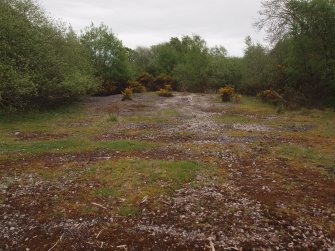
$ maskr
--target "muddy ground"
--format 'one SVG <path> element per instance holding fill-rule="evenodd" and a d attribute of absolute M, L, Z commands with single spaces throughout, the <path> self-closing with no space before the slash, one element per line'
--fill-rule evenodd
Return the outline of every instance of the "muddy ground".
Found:
<path fill-rule="evenodd" d="M 92 98 L 85 101 L 84 110 L 86 116 L 56 125 L 52 131 L 6 129 L 6 134 L 16 142 L 46 142 L 65 139 L 74 135 L 83 136 L 89 128 L 89 141 L 98 142 L 125 140 L 155 144 L 152 148 L 127 151 L 101 148 L 67 152 L 47 151 L 42 153 L 8 152 L 0 161 L 1 178 L 0 183 L 0 250 L 253 250 L 335 250 L 335 178 L 331 164 L 280 154 L 274 149 L 281 145 L 298 145 L 304 147 L 318 145 L 326 147 L 334 144 L 334 137 L 313 134 L 313 126 L 305 122 L 287 123 L 275 111 L 263 113 L 248 111 L 235 104 L 224 104 L 213 95 L 184 93 L 171 98 L 162 98 L 152 94 L 136 95 L 133 101 L 121 102 L 119 96 Z M 91 190 L 104 187 L 108 182 L 104 178 L 92 173 L 92 167 L 98 163 L 118 163 L 122 161 L 135 162 L 139 160 L 197 161 L 206 167 L 212 166 L 215 173 L 204 174 L 200 171 L 191 179 L 174 185 L 160 179 L 154 184 L 165 188 L 164 192 L 153 191 L 147 194 L 141 191 L 141 185 L 128 184 L 130 188 L 121 195 L 92 196 Z M 108 126 L 98 126 L 96 122 L 113 115 Z M 239 115 L 240 121 L 219 120 L 226 115 Z M 119 207 L 134 195 L 127 207 Z"/>

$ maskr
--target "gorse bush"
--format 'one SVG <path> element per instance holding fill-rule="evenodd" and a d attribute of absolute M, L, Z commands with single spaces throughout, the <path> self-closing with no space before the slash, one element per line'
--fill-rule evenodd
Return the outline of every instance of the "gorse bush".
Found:
<path fill-rule="evenodd" d="M 122 92 L 122 101 L 131 100 L 132 100 L 133 90 L 132 88 L 128 87 L 123 91 Z"/>
<path fill-rule="evenodd" d="M 164 97 L 173 97 L 172 89 L 171 85 L 165 85 L 165 87 L 160 89 L 158 93 L 159 96 Z"/>
<path fill-rule="evenodd" d="M 177 82 L 170 76 L 165 74 L 161 74 L 155 78 L 153 82 L 153 91 L 160 90 L 160 89 L 164 89 L 167 85 L 170 86 L 171 90 L 173 90 L 171 89 L 177 90 L 178 88 Z"/>
<path fill-rule="evenodd" d="M 150 74 L 148 72 L 144 72 L 138 76 L 136 80 L 138 82 L 142 85 L 148 90 L 153 91 L 154 89 L 154 77 Z"/>
<path fill-rule="evenodd" d="M 235 93 L 235 89 L 230 85 L 226 85 L 226 86 L 219 89 L 219 93 L 221 96 L 223 102 L 227 102 L 231 101 Z"/>
<path fill-rule="evenodd" d="M 132 89 L 134 93 L 142 93 L 146 92 L 146 87 L 137 81 L 128 81 L 127 86 L 131 88 Z"/>
<path fill-rule="evenodd" d="M 72 30 L 64 27 L 49 20 L 41 9 L 33 1 L 7 0 L 2 0 L 0 3 L 0 109 L 11 110 L 23 110 L 35 106 L 45 105 L 51 103 L 73 100 L 82 95 L 95 91 L 97 82 L 93 74 L 93 69 L 86 51 L 81 45 L 77 36 Z"/>
<path fill-rule="evenodd" d="M 263 102 L 272 104 L 277 105 L 281 105 L 285 103 L 284 99 L 283 98 L 280 94 L 275 91 L 270 89 L 271 90 L 266 90 L 261 92 L 256 95 L 261 98 Z"/>

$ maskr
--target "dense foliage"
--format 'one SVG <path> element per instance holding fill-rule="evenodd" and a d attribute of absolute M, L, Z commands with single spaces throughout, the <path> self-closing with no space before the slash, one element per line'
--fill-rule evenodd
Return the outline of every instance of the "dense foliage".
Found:
<path fill-rule="evenodd" d="M 259 28 L 264 28 L 268 31 L 269 38 L 274 44 L 274 48 L 267 53 L 267 62 L 262 63 L 272 75 L 266 77 L 271 86 L 281 92 L 288 101 L 294 101 L 303 105 L 320 104 L 330 105 L 335 107 L 335 6 L 335 0 L 267 0 L 263 2 L 263 9 L 260 11 L 261 17 L 257 24 Z"/>
<path fill-rule="evenodd" d="M 205 92 L 204 91 L 216 90 L 227 84 L 231 84 L 240 92 L 253 95 L 268 89 L 273 89 L 277 91 L 287 100 L 289 105 L 327 105 L 335 107 L 335 0 L 263 0 L 260 18 L 256 25 L 260 28 L 265 28 L 268 33 L 268 37 L 272 44 L 271 50 L 253 41 L 247 36 L 245 52 L 242 58 L 227 57 L 227 51 L 222 47 L 209 48 L 200 36 L 185 36 L 181 39 L 173 38 L 168 42 L 153 46 L 149 48 L 138 48 L 135 52 L 135 67 L 138 72 L 146 71 L 155 76 L 163 73 L 169 75 L 177 81 L 181 90 Z"/>
<path fill-rule="evenodd" d="M 88 93 L 109 94 L 119 93 L 129 86 L 135 92 L 154 91 L 163 90 L 167 84 L 174 90 L 200 92 L 215 91 L 226 85 L 230 85 L 239 93 L 255 95 L 266 90 L 275 91 L 289 105 L 327 105 L 335 108 L 335 0 L 263 0 L 259 21 L 255 24 L 261 29 L 265 28 L 272 45 L 270 49 L 246 37 L 246 46 L 243 57 L 230 57 L 223 46 L 208 47 L 206 41 L 198 35 L 171 38 L 170 41 L 146 48 L 140 47 L 134 50 L 125 47 L 107 25 L 88 26 L 78 37 L 73 30 L 50 20 L 33 0 L 0 0 L 0 109 L 9 109 L 20 110 L 31 107 L 67 100 L 73 100 Z"/>
<path fill-rule="evenodd" d="M 147 72 L 153 76 L 157 76 L 156 80 L 149 81 L 148 75 L 141 74 L 139 78 L 145 78 L 145 81 L 153 83 L 156 82 L 153 87 L 149 87 L 150 84 L 144 84 L 151 89 L 157 90 L 163 88 L 165 84 L 171 84 L 174 89 L 201 92 L 211 90 L 215 90 L 219 87 L 230 82 L 239 83 L 241 78 L 239 70 L 239 59 L 227 57 L 227 51 L 222 47 L 209 48 L 206 43 L 201 37 L 194 35 L 193 37 L 185 36 L 180 39 L 175 37 L 170 39 L 170 41 L 147 48 L 140 47 L 135 50 L 134 64 L 138 72 Z M 171 78 L 169 81 L 163 79 Z"/>
<path fill-rule="evenodd" d="M 0 109 L 21 110 L 33 106 L 37 106 L 67 100 L 72 100 L 94 90 L 96 82 L 92 75 L 93 71 L 87 53 L 80 44 L 76 35 L 71 29 L 55 23 L 48 19 L 40 8 L 31 1 L 5 0 L 0 0 Z"/>
<path fill-rule="evenodd" d="M 100 94 L 110 94 L 120 92 L 125 86 L 128 80 L 132 78 L 132 69 L 129 60 L 129 51 L 125 48 L 120 40 L 109 30 L 108 26 L 102 24 L 98 28 L 91 24 L 92 25 L 86 28 L 81 36 L 81 43 L 86 48 L 89 53 L 92 64 L 93 63 L 95 70 L 95 76 L 101 79 L 101 83 L 99 91 Z"/>

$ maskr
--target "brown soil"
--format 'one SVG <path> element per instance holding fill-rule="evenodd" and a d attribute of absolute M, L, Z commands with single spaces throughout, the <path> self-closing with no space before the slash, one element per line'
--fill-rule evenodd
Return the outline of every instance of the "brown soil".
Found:
<path fill-rule="evenodd" d="M 134 97 L 134 101 L 120 103 L 120 96 L 89 99 L 86 103 L 94 118 L 112 113 L 122 116 L 143 115 L 153 115 L 163 109 L 174 109 L 180 113 L 177 122 L 143 122 L 133 123 L 121 122 L 96 136 L 93 140 L 132 139 L 162 142 L 156 149 L 135 152 L 101 151 L 70 153 L 51 153 L 18 156 L 14 159 L 0 161 L 0 250 L 213 250 L 212 245 L 215 250 L 335 250 L 335 183 L 333 175 L 325 175 L 326 170 L 320 167 L 275 156 L 263 145 L 271 146 L 280 143 L 300 143 L 313 141 L 308 136 L 291 138 L 283 136 L 273 128 L 269 131 L 250 130 L 248 136 L 232 136 L 227 133 L 227 127 L 216 121 L 212 116 L 231 106 L 217 103 L 213 107 L 211 95 L 179 94 L 172 98 L 139 95 Z M 200 188 L 185 183 L 181 189 L 156 197 L 149 197 L 138 204 L 140 213 L 132 216 L 123 216 L 111 210 L 119 205 L 120 199 L 116 198 L 106 205 L 104 200 L 87 196 L 89 189 L 101 186 L 98 180 L 88 180 L 84 175 L 92 164 L 104 160 L 115 160 L 128 158 L 183 160 L 195 160 L 218 165 L 226 174 L 225 182 L 221 184 L 210 182 Z M 16 134 L 18 140 L 45 140 L 68 136 L 37 132 Z M 89 122 L 79 121 L 71 123 L 74 126 L 87 126 Z M 61 170 L 63 175 L 44 178 L 43 173 L 55 175 Z M 78 209 L 85 204 L 91 210 L 83 212 Z"/>

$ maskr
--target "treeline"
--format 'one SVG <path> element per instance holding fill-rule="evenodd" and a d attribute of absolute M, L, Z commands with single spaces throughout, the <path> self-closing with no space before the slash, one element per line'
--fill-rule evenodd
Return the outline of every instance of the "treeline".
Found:
<path fill-rule="evenodd" d="M 216 90 L 220 87 L 228 84 L 233 85 L 241 94 L 255 95 L 264 90 L 271 89 L 280 93 L 286 101 L 286 105 L 291 107 L 302 106 L 324 106 L 335 107 L 335 0 L 264 0 L 262 4 L 262 9 L 260 13 L 260 18 L 256 25 L 260 29 L 265 28 L 268 34 L 268 38 L 272 44 L 272 48 L 270 49 L 258 43 L 254 43 L 248 36 L 245 41 L 244 56 L 239 58 L 227 56 L 227 51 L 222 47 L 209 48 L 204 40 L 197 36 L 190 37 L 186 36 L 181 39 L 173 38 L 168 42 L 147 48 L 139 48 L 135 50 L 134 63 L 139 71 L 146 71 L 154 75 L 167 74 L 179 82 L 179 86 L 182 90 L 202 92 Z"/>
<path fill-rule="evenodd" d="M 70 28 L 49 18 L 36 3 L 30 0 L 0 0 L 0 109 L 19 110 L 74 100 L 88 94 L 106 95 L 118 93 L 130 86 L 139 91 L 149 90 L 154 91 L 169 83 L 174 90 L 197 92 L 217 91 L 222 86 L 230 84 L 240 93 L 254 95 L 266 89 L 272 89 L 280 93 L 289 105 L 325 105 L 335 107 L 335 0 L 264 0 L 257 27 L 266 29 L 272 44 L 271 50 L 246 38 L 244 57 L 230 57 L 224 47 L 208 47 L 204 39 L 196 35 L 170 38 L 170 41 L 146 48 L 140 47 L 134 50 L 125 47 L 107 25 L 95 26 L 91 24 L 78 35 Z"/>
<path fill-rule="evenodd" d="M 38 6 L 30 1 L 8 0 L 0 0 L 0 109 L 22 110 L 30 107 L 44 105 L 62 101 L 71 100 L 94 91 L 96 87 L 96 81 L 93 76 L 94 70 L 90 61 L 88 53 L 80 43 L 78 37 L 71 29 L 50 20 Z"/>

